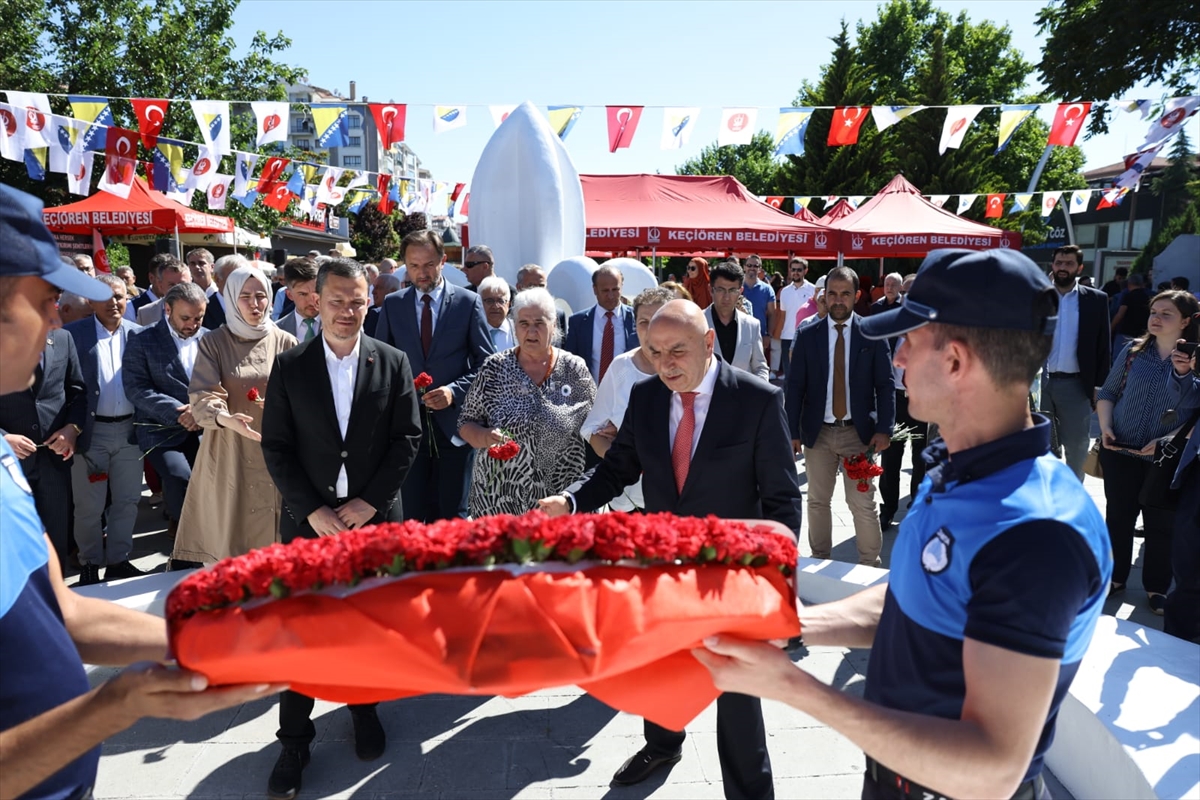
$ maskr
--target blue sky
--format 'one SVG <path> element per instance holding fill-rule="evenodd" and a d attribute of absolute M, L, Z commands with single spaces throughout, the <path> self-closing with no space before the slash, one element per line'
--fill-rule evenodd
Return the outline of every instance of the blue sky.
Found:
<path fill-rule="evenodd" d="M 843 16 L 851 24 L 876 18 L 876 0 L 781 2 L 400 2 L 341 0 L 337 3 L 246 0 L 236 11 L 233 35 L 238 44 L 248 43 L 255 30 L 283 31 L 294 43 L 281 60 L 307 69 L 310 83 L 348 95 L 350 80 L 356 81 L 359 98 L 409 103 L 406 140 L 438 180 L 467 182 L 494 127 L 488 104 L 535 103 L 588 105 L 565 143 L 580 173 L 674 172 L 674 168 L 715 140 L 722 106 L 759 106 L 758 127 L 773 133 L 778 107 L 790 105 L 803 79 L 817 80 Z M 1041 42 L 1034 20 L 1043 0 L 940 0 L 934 4 L 956 14 L 965 8 L 974 22 L 987 19 L 1010 26 L 1014 44 L 1032 64 L 1040 59 Z M 1109 134 L 1082 143 L 1088 169 L 1114 162 L 1141 143 L 1148 123 L 1119 112 Z M 680 150 L 659 150 L 663 112 L 654 106 L 699 106 L 702 112 L 688 145 Z M 608 153 L 605 104 L 647 105 L 631 148 Z M 469 104 L 466 127 L 436 135 L 431 130 L 434 104 Z M 1159 100 L 1162 86 L 1128 93 Z M 1200 140 L 1198 114 L 1188 128 L 1194 142 Z M 1037 89 L 1036 75 L 1030 75 L 1030 90 Z"/>

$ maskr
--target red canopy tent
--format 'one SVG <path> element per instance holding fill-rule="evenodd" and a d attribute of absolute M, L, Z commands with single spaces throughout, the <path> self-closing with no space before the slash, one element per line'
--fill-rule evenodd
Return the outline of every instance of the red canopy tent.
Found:
<path fill-rule="evenodd" d="M 102 190 L 76 203 L 44 209 L 43 218 L 46 225 L 52 232 L 90 235 L 94 229 L 107 236 L 119 236 L 145 234 L 225 233 L 234 231 L 233 218 L 209 214 L 189 208 L 167 198 L 161 193 L 150 190 L 143 179 L 136 177 L 126 200 Z"/>
<path fill-rule="evenodd" d="M 918 189 L 898 174 L 876 195 L 848 216 L 831 224 L 830 229 L 841 232 L 841 253 L 847 258 L 922 257 L 932 250 L 943 248 L 959 248 L 977 250 L 996 248 L 1020 249 L 1023 241 L 1020 233 L 996 228 L 964 219 L 926 200 Z"/>
<path fill-rule="evenodd" d="M 797 209 L 793 215 L 793 217 L 801 220 L 801 221 L 819 224 L 820 218 L 806 207 L 801 205 L 797 201 L 796 205 Z"/>
<path fill-rule="evenodd" d="M 820 224 L 828 226 L 854 213 L 855 209 L 845 198 L 842 198 L 829 210 L 822 215 L 819 219 Z"/>
<path fill-rule="evenodd" d="M 655 250 L 664 253 L 722 253 L 745 251 L 829 256 L 836 253 L 837 237 L 820 225 L 798 219 L 759 200 L 734 178 L 729 176 L 682 176 L 637 174 L 629 175 L 581 175 L 585 206 L 587 251 Z"/>

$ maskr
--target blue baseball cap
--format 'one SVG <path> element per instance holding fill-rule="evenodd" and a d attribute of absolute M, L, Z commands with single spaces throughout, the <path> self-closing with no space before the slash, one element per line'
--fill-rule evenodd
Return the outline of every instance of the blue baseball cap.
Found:
<path fill-rule="evenodd" d="M 92 301 L 104 301 L 112 298 L 112 290 L 108 285 L 85 274 L 73 266 L 69 266 L 61 259 L 56 242 L 42 220 L 43 203 L 35 197 L 0 183 L 0 277 L 15 277 L 38 276 L 60 289 L 72 292 Z"/>
<path fill-rule="evenodd" d="M 860 330 L 869 339 L 894 338 L 933 322 L 958 326 L 1038 332 L 1048 336 L 1053 334 L 1058 316 L 1058 295 L 1046 274 L 1036 263 L 1018 251 L 1007 249 L 976 251 L 957 249 L 944 249 L 930 252 L 920 266 L 910 290 L 899 307 L 860 320 Z"/>

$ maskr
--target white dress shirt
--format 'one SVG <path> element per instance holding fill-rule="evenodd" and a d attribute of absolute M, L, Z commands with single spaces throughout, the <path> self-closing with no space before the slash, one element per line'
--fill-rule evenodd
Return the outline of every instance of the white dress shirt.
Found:
<path fill-rule="evenodd" d="M 815 285 L 805 280 L 798 287 L 795 283 L 790 283 L 781 289 L 778 296 L 779 302 L 782 308 L 784 323 L 780 335 L 782 340 L 792 341 L 798 324 L 796 315 L 815 295 Z"/>
<path fill-rule="evenodd" d="M 489 322 L 488 327 L 489 333 L 495 346 L 496 352 L 500 352 L 514 347 L 516 343 L 511 320 L 505 318 L 500 327 L 492 327 Z"/>
<path fill-rule="evenodd" d="M 301 343 L 307 341 L 308 333 L 307 319 L 297 313 L 296 318 L 296 338 Z M 312 323 L 313 337 L 319 336 L 321 332 L 320 316 L 318 315 L 311 318 Z"/>
<path fill-rule="evenodd" d="M 831 316 L 827 316 L 829 362 L 828 360 L 829 378 L 827 386 L 824 422 L 831 423 L 838 421 L 833 412 L 833 396 L 834 356 L 837 337 L 836 323 Z M 847 418 L 851 418 L 851 404 L 849 387 L 850 371 L 851 335 L 853 325 L 856 315 L 852 314 L 844 323 L 843 333 L 844 349 L 844 372 L 846 381 L 845 392 L 847 411 Z"/>
<path fill-rule="evenodd" d="M 1052 373 L 1080 373 L 1078 360 L 1079 306 L 1079 293 L 1077 285 L 1065 294 L 1060 294 L 1058 317 L 1052 341 L 1052 347 L 1045 370 Z"/>
<path fill-rule="evenodd" d="M 707 370 L 698 387 L 694 390 L 697 394 L 693 401 L 694 425 L 691 451 L 693 455 L 704 425 L 713 394 L 719 362 L 715 356 L 710 358 L 710 362 Z M 669 438 L 670 452 L 674 453 L 674 443 L 677 430 L 683 416 L 683 403 L 678 393 L 673 391 L 670 405 L 669 424 Z"/>
<path fill-rule="evenodd" d="M 606 316 L 607 310 L 597 304 L 594 308 L 595 312 L 593 323 L 593 345 L 589 368 L 595 381 L 599 381 L 600 364 L 601 360 L 604 330 L 608 321 Z M 624 325 L 622 319 L 622 308 L 620 304 L 613 311 L 612 321 L 614 328 L 614 357 L 626 351 Z"/>
<path fill-rule="evenodd" d="M 135 409 L 125 396 L 121 372 L 125 332 L 120 326 L 114 333 L 110 333 L 98 320 L 94 320 L 97 335 L 98 377 L 98 399 L 95 413 L 97 416 L 116 417 L 132 414 Z"/>
<path fill-rule="evenodd" d="M 361 333 L 350 354 L 343 358 L 339 358 L 332 352 L 327 341 L 322 338 L 325 354 L 325 360 L 332 389 L 336 415 L 341 436 L 344 441 L 347 432 L 357 375 Z M 348 498 L 348 477 L 344 462 L 340 469 L 336 484 L 336 494 L 338 498 Z"/>
<path fill-rule="evenodd" d="M 623 422 L 633 385 L 648 378 L 655 377 L 655 373 L 643 373 L 637 366 L 632 351 L 616 356 L 598 387 L 595 400 L 580 430 L 581 437 L 590 444 L 590 437 L 610 422 L 619 429 Z M 614 510 L 626 512 L 646 507 L 640 478 L 636 483 L 626 488 L 623 494 L 609 503 Z"/>
<path fill-rule="evenodd" d="M 430 295 L 432 299 L 430 304 L 432 321 L 432 330 L 435 334 L 440 312 L 440 306 L 444 297 L 445 281 L 441 279 L 431 292 L 426 293 L 419 290 L 414 291 L 413 294 L 416 311 L 417 326 L 419 332 L 424 308 L 422 297 L 426 294 Z"/>
<path fill-rule="evenodd" d="M 192 375 L 198 351 L 199 341 L 208 331 L 201 327 L 192 337 L 182 338 L 168 321 L 167 326 L 177 350 L 180 361 L 189 379 Z"/>

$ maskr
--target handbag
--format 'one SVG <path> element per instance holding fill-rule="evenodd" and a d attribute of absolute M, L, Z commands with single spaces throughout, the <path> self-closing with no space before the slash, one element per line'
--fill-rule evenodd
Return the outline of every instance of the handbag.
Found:
<path fill-rule="evenodd" d="M 1140 490 L 1138 500 L 1141 506 L 1169 510 L 1174 510 L 1178 503 L 1179 490 L 1170 488 L 1179 466 L 1189 433 L 1200 417 L 1200 409 L 1192 415 L 1189 422 L 1180 429 L 1170 441 L 1164 443 L 1160 440 L 1157 445 L 1154 458 L 1147 472 Z"/>
<path fill-rule="evenodd" d="M 1093 443 L 1085 458 L 1083 466 L 1083 470 L 1085 474 L 1093 477 L 1103 479 L 1103 471 L 1100 459 L 1101 442 L 1098 437 Z"/>

